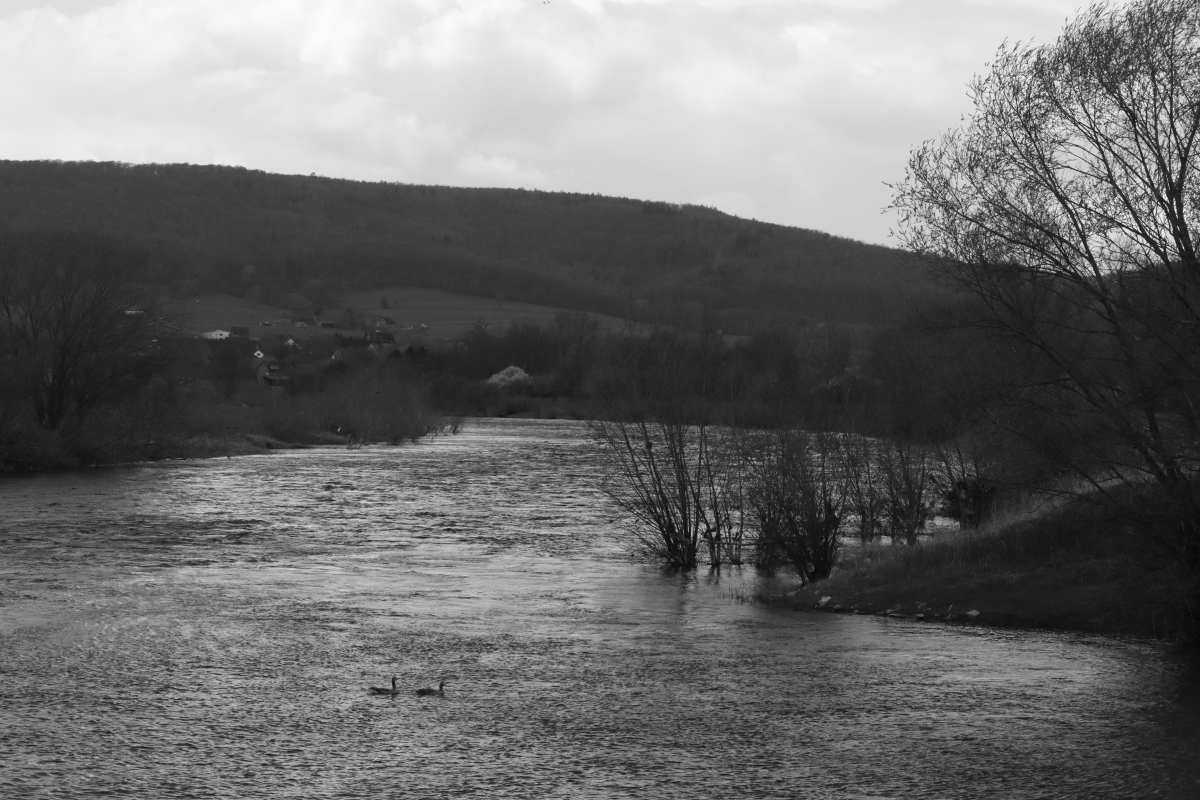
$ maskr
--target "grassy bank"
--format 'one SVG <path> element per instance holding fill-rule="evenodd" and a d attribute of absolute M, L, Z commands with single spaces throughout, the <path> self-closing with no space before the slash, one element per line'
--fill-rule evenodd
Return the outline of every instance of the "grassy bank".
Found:
<path fill-rule="evenodd" d="M 157 402 L 151 397 L 92 412 L 85 418 L 48 430 L 27 417 L 0 415 L 0 472 L 65 469 L 152 460 L 205 458 L 266 453 L 315 446 L 391 444 L 413 441 L 443 428 L 444 419 L 428 410 L 418 392 L 406 386 L 358 382 L 331 386 L 327 391 L 293 395 L 285 391 L 254 384 L 241 385 L 228 395 L 204 387 Z"/>
<path fill-rule="evenodd" d="M 1183 606 L 1186 583 L 1146 541 L 1107 519 L 1101 510 L 1077 502 L 1038 516 L 1019 519 L 978 531 L 948 533 L 912 547 L 875 544 L 846 552 L 830 577 L 788 594 L 761 598 L 768 603 L 794 607 L 877 614 L 1008 627 L 1058 629 L 1176 639 L 1188 623 Z"/>
<path fill-rule="evenodd" d="M 203 434 L 190 439 L 178 447 L 169 457 L 185 459 L 261 454 L 282 450 L 304 449 L 315 446 L 335 446 L 348 444 L 346 437 L 331 435 L 324 436 L 322 441 L 290 442 L 255 433 L 232 433 L 218 436 Z"/>

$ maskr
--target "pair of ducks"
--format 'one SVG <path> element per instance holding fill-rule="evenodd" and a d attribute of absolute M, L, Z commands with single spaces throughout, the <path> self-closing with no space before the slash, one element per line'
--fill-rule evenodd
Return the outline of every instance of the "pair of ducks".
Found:
<path fill-rule="evenodd" d="M 397 677 L 393 676 L 391 679 L 391 688 L 373 687 L 369 687 L 368 691 L 372 694 L 395 696 L 401 692 L 397 687 Z M 423 687 L 416 690 L 415 694 L 419 696 L 444 696 L 444 692 L 445 680 L 440 681 L 437 690 L 430 687 Z"/>

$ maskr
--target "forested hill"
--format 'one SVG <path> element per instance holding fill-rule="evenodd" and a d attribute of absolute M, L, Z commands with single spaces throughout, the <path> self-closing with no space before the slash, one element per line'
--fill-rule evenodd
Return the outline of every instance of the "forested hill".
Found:
<path fill-rule="evenodd" d="M 156 279 L 187 291 L 215 290 L 287 305 L 304 298 L 317 305 L 334 303 L 342 290 L 411 285 L 625 316 L 665 301 L 687 301 L 692 309 L 703 303 L 730 332 L 764 324 L 813 320 L 870 321 L 894 308 L 898 297 L 922 280 L 920 269 L 906 253 L 816 232 L 741 219 L 707 208 L 590 195 L 506 189 L 451 188 L 272 174 L 235 167 L 0 161 L 0 225 L 16 229 L 53 227 L 103 232 L 148 251 Z"/>

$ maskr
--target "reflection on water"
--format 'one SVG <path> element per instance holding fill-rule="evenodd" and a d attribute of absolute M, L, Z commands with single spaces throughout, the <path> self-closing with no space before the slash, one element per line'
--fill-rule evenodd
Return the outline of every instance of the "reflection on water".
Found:
<path fill-rule="evenodd" d="M 677 575 L 630 562 L 609 508 L 596 489 L 596 468 L 578 422 L 482 421 L 460 434 L 398 449 L 333 450 L 6 479 L 0 485 L 0 792 L 5 797 L 668 797 L 1200 797 L 1200 702 L 1194 677 L 1154 645 L 1080 636 L 964 629 L 872 618 L 780 612 L 737 601 L 759 580 L 751 573 Z M 370 697 L 363 687 L 385 684 L 392 674 L 412 688 L 445 678 L 446 698 Z"/>

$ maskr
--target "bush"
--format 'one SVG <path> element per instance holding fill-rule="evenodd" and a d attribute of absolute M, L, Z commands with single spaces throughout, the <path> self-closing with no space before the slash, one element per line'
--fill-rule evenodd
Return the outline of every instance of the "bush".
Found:
<path fill-rule="evenodd" d="M 836 451 L 836 462 L 844 485 L 847 510 L 854 514 L 858 522 L 859 537 L 864 544 L 870 542 L 885 531 L 888 517 L 888 503 L 885 474 L 880 457 L 880 445 L 867 437 L 849 436 L 839 440 Z"/>
<path fill-rule="evenodd" d="M 526 386 L 530 383 L 530 377 L 524 370 L 515 365 L 511 365 L 487 378 L 488 383 L 503 389 L 518 388 L 522 388 Z"/>
<path fill-rule="evenodd" d="M 916 543 L 918 535 L 923 531 L 933 511 L 932 498 L 934 491 L 928 453 L 923 446 L 909 442 L 893 441 L 883 447 L 880 454 L 886 492 L 888 532 L 894 541 L 899 540 L 911 545 Z"/>
<path fill-rule="evenodd" d="M 659 423 L 594 422 L 592 428 L 610 468 L 603 489 L 633 520 L 633 533 L 644 550 L 673 567 L 689 569 L 697 566 L 701 542 L 706 546 L 710 565 L 717 567 L 725 560 L 740 564 L 741 528 L 740 504 L 735 500 L 736 487 L 731 459 L 722 456 L 731 450 L 709 427 Z"/>
<path fill-rule="evenodd" d="M 756 563 L 764 567 L 791 566 L 806 583 L 826 577 L 835 565 L 839 548 L 844 490 L 830 470 L 833 442 L 829 435 L 784 431 L 771 434 L 764 452 L 752 467 L 747 498 L 757 528 Z"/>

